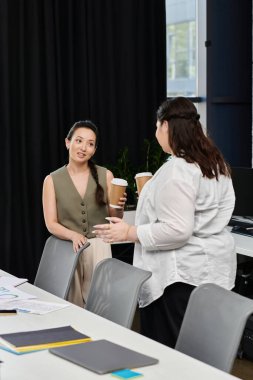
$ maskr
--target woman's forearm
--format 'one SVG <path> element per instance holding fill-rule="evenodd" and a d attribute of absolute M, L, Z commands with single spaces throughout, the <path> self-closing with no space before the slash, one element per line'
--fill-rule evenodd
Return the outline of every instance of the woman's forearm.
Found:
<path fill-rule="evenodd" d="M 73 233 L 75 232 L 71 230 L 56 222 L 48 224 L 46 226 L 49 232 L 53 235 L 61 239 L 66 240 L 70 240 L 70 242 L 73 238 Z"/>
<path fill-rule="evenodd" d="M 133 225 L 129 225 L 128 230 L 126 234 L 126 241 L 136 242 L 140 242 L 139 241 L 137 234 L 137 227 Z"/>

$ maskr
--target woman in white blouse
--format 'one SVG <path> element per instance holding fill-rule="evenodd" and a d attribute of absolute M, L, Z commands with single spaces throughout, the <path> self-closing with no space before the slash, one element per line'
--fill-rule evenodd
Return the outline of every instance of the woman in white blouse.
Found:
<path fill-rule="evenodd" d="M 236 270 L 236 256 L 233 238 L 226 228 L 233 211 L 235 199 L 229 168 L 219 151 L 212 142 L 203 132 L 195 105 L 189 100 L 182 97 L 164 101 L 157 111 L 156 138 L 164 151 L 171 154 L 170 158 L 144 186 L 139 197 L 134 227 L 117 218 L 108 218 L 112 224 L 94 226 L 96 235 L 108 242 L 131 241 L 135 242 L 134 265 L 152 272 L 152 276 L 142 287 L 139 300 L 142 334 L 174 348 L 190 294 L 194 287 L 204 283 L 215 283 L 227 289 L 233 289 Z"/>

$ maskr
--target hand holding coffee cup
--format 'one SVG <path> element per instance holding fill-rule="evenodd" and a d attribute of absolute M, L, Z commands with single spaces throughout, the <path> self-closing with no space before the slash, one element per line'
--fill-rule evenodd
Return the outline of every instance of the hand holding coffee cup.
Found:
<path fill-rule="evenodd" d="M 121 202 L 121 198 L 124 198 L 125 196 L 125 191 L 128 184 L 126 180 L 119 178 L 113 178 L 111 182 L 111 188 L 109 194 L 109 205 L 110 207 L 119 209 L 123 207 L 118 204 Z"/>
<path fill-rule="evenodd" d="M 144 172 L 140 173 L 137 173 L 135 177 L 135 181 L 136 181 L 138 195 L 140 195 L 140 193 L 145 183 L 152 178 L 152 173 L 150 172 Z"/>

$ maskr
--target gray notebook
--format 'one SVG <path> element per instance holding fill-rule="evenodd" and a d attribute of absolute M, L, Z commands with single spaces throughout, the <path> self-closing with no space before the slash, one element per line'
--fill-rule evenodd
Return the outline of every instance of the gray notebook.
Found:
<path fill-rule="evenodd" d="M 158 363 L 158 360 L 152 357 L 140 353 L 111 342 L 106 340 L 99 340 L 75 345 L 58 348 L 54 348 L 49 350 L 52 353 L 94 372 L 101 374 L 110 373 L 114 371 L 127 368 L 130 369 L 146 366 Z"/>

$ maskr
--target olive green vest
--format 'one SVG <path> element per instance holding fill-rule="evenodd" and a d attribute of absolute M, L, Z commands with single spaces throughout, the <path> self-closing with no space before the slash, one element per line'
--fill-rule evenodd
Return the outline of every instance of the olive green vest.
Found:
<path fill-rule="evenodd" d="M 56 200 L 58 222 L 67 228 L 80 233 L 89 238 L 96 237 L 92 233 L 94 224 L 106 223 L 105 217 L 108 217 L 108 210 L 107 205 L 103 206 L 98 206 L 95 200 L 96 183 L 90 172 L 86 192 L 83 198 L 79 194 L 69 174 L 66 166 L 65 166 L 51 173 L 54 185 Z M 99 183 L 103 187 L 106 200 L 107 200 L 106 168 L 96 166 L 98 174 Z"/>

